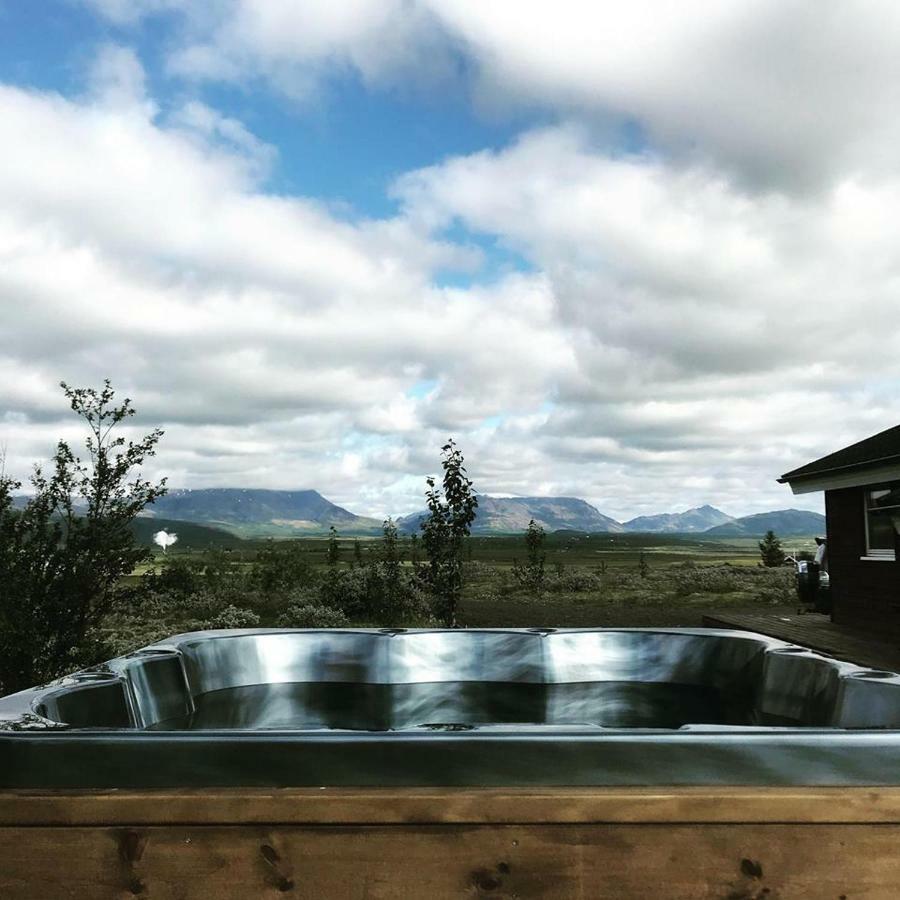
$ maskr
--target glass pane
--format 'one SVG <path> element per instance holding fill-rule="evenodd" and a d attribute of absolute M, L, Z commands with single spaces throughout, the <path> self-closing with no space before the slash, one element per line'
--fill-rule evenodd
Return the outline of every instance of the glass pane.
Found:
<path fill-rule="evenodd" d="M 870 509 L 881 509 L 900 506 L 900 484 L 892 483 L 893 484 L 882 485 L 872 489 L 867 492 L 867 507 Z"/>
<path fill-rule="evenodd" d="M 892 518 L 889 513 L 875 510 L 869 510 L 868 517 L 869 550 L 894 550 L 895 546 L 894 539 L 894 528 Z"/>

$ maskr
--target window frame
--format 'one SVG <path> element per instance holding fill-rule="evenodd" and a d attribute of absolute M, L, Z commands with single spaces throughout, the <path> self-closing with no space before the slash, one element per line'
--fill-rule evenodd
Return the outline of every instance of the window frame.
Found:
<path fill-rule="evenodd" d="M 868 485 L 864 486 L 862 493 L 865 542 L 864 555 L 859 558 L 868 561 L 896 561 L 896 530 L 895 534 L 895 549 L 872 548 L 870 542 L 870 529 L 869 525 L 870 511 L 869 497 L 870 493 L 879 489 L 891 487 L 900 487 L 900 481 L 895 481 Z M 884 509 L 895 509 L 900 513 L 900 503 Z"/>

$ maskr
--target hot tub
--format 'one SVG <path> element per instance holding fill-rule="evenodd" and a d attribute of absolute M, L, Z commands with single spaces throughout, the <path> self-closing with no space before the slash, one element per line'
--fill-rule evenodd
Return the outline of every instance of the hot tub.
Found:
<path fill-rule="evenodd" d="M 207 631 L 179 635 L 42 687 L 0 699 L 0 788 L 135 788 L 245 786 L 877 785 L 900 785 L 900 675 L 865 669 L 757 634 L 709 629 L 296 630 L 258 629 Z"/>

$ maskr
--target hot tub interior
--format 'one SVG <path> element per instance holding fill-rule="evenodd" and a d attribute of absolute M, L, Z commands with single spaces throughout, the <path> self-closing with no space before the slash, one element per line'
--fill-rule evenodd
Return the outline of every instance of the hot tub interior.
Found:
<path fill-rule="evenodd" d="M 93 728 L 166 731 L 257 730 L 443 731 L 458 732 L 515 726 L 536 728 L 651 729 L 774 727 L 811 728 L 890 728 L 900 726 L 900 679 L 892 673 L 870 671 L 756 634 L 710 630 L 268 630 L 202 632 L 178 636 L 46 687 L 0 700 L 0 720 L 13 721 L 15 712 L 74 729 Z"/>

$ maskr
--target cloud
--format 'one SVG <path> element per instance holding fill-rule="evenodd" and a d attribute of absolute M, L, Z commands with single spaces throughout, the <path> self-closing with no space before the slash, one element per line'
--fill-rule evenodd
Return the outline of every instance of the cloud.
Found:
<path fill-rule="evenodd" d="M 96 9 L 117 21 L 172 8 L 180 10 L 180 36 L 170 49 L 170 70 L 188 76 L 250 83 L 263 77 L 294 98 L 307 99 L 331 79 L 353 73 L 371 87 L 414 88 L 460 78 L 468 83 L 475 105 L 491 116 L 535 109 L 588 121 L 603 132 L 634 125 L 650 143 L 681 159 L 715 161 L 757 189 L 817 190 L 844 170 L 860 168 L 896 172 L 899 129 L 894 113 L 900 101 L 900 8 L 890 0 L 854 0 L 836 5 L 799 0 L 724 0 L 720 2 L 635 0 L 624 5 L 578 0 L 486 4 L 483 0 L 356 0 L 343 2 L 275 0 L 224 0 L 210 4 L 146 2 L 127 6 L 111 0 L 93 0 Z"/>
<path fill-rule="evenodd" d="M 308 100 L 329 77 L 352 71 L 372 86 L 397 85 L 410 71 L 430 81 L 446 77 L 452 72 L 452 56 L 437 16 L 424 4 L 392 0 L 345 0 L 339 4 L 322 0 L 308 0 L 302 4 L 251 0 L 232 0 L 217 6 L 218 14 L 186 9 L 186 25 L 181 42 L 170 55 L 170 71 L 194 78 L 239 81 L 261 77 L 271 80 L 281 90 L 297 100 Z"/>
<path fill-rule="evenodd" d="M 410 473 L 377 467 L 406 457 L 408 444 L 433 461 L 447 428 L 465 428 L 476 405 L 478 418 L 539 404 L 570 354 L 553 318 L 553 304 L 540 277 L 514 276 L 471 292 L 439 288 L 434 272 L 472 263 L 470 250 L 424 234 L 405 219 L 337 218 L 313 199 L 267 193 L 258 167 L 261 146 L 241 124 L 198 106 L 160 112 L 141 90 L 130 56 L 110 50 L 103 67 L 102 87 L 74 98 L 0 86 L 0 113 L 17 140 L 0 148 L 0 302 L 3 306 L 0 408 L 6 412 L 0 431 L 10 446 L 9 468 L 23 476 L 31 459 L 48 455 L 58 435 L 75 437 L 56 383 L 95 384 L 107 376 L 134 399 L 144 423 L 162 424 L 168 431 L 158 464 L 178 484 L 247 484 L 315 487 L 346 503 L 365 485 L 372 501 Z M 422 381 L 440 382 L 440 389 L 418 397 L 409 392 Z M 497 358 L 500 343 L 510 362 L 527 369 L 526 377 Z"/>
<path fill-rule="evenodd" d="M 15 140 L 0 146 L 0 441 L 9 444 L 9 467 L 19 473 L 76 427 L 66 418 L 56 382 L 95 384 L 108 375 L 134 398 L 144 422 L 168 429 L 156 466 L 176 485 L 312 487 L 362 513 L 404 513 L 421 504 L 421 476 L 436 469 L 438 447 L 452 433 L 462 444 L 477 485 L 490 493 L 582 495 L 618 518 L 711 501 L 735 515 L 794 503 L 773 479 L 784 470 L 898 422 L 900 253 L 894 239 L 900 182 L 895 156 L 896 51 L 891 8 L 871 1 L 831 8 L 799 2 L 773 3 L 646 5 L 417 3 L 297 4 L 232 1 L 180 7 L 181 29 L 169 63 L 173 71 L 256 84 L 261 77 L 303 101 L 348 72 L 376 90 L 465 73 L 478 106 L 550 110 L 551 124 L 527 129 L 504 148 L 452 158 L 398 178 L 392 192 L 400 211 L 387 219 L 335 212 L 319 199 L 273 192 L 267 180 L 279 156 L 240 121 L 192 97 L 173 103 L 149 95 L 136 54 L 115 45 L 101 51 L 86 89 L 68 97 L 0 85 L 0 113 Z M 129 26 L 175 3 L 126 8 L 106 1 L 101 11 Z M 490 276 L 492 243 L 524 261 L 523 270 Z M 643 136 L 628 153 L 609 135 L 632 123 Z M 465 270 L 467 287 L 447 287 L 442 275 Z"/>
<path fill-rule="evenodd" d="M 689 167 L 651 154 L 611 158 L 593 146 L 588 131 L 572 126 L 535 130 L 502 151 L 473 154 L 403 176 L 394 188 L 407 217 L 432 233 L 458 228 L 493 236 L 530 260 L 543 273 L 546 293 L 554 299 L 556 324 L 567 336 L 575 363 L 557 379 L 553 411 L 530 437 L 565 472 L 569 462 L 583 472 L 595 462 L 638 474 L 656 499 L 667 476 L 674 472 L 673 497 L 682 491 L 685 477 L 699 468 L 719 482 L 741 472 L 747 482 L 761 485 L 790 459 L 803 460 L 887 426 L 900 417 L 900 400 L 875 386 L 900 382 L 897 292 L 900 257 L 890 224 L 900 201 L 900 177 L 848 177 L 816 195 L 754 192 L 716 167 L 698 164 Z"/>

